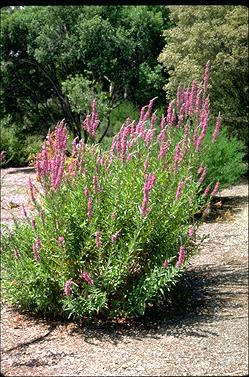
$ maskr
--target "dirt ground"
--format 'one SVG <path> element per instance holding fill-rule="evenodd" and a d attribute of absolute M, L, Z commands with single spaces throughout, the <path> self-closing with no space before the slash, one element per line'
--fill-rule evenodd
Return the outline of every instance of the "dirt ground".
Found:
<path fill-rule="evenodd" d="M 199 229 L 198 235 L 209 234 L 199 255 L 195 257 L 179 284 L 181 288 L 172 292 L 167 303 L 148 311 L 142 320 L 91 323 L 87 321 L 81 324 L 56 321 L 49 321 L 26 314 L 21 314 L 5 304 L 1 304 L 1 372 L 6 376 L 246 376 L 248 372 L 248 182 L 244 180 L 238 185 L 223 190 L 213 203 L 211 214 Z M 1 223 L 12 225 L 12 214 L 21 216 L 20 206 L 27 203 L 26 183 L 29 176 L 34 177 L 34 171 L 30 168 L 21 169 L 2 169 L 1 174 L 2 185 L 1 192 Z M 28 208 L 32 211 L 32 205 L 28 202 Z"/>

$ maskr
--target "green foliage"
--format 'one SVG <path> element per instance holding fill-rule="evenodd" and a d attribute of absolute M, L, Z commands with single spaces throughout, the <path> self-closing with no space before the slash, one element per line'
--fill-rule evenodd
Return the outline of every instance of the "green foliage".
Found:
<path fill-rule="evenodd" d="M 107 134 L 109 135 L 107 136 L 114 136 L 121 128 L 127 118 L 133 119 L 137 121 L 139 117 L 139 112 L 138 108 L 134 106 L 132 102 L 125 100 L 112 110 L 110 117 L 111 125 L 112 123 L 111 132 Z"/>
<path fill-rule="evenodd" d="M 78 74 L 74 77 L 70 76 L 62 83 L 62 90 L 64 94 L 68 96 L 71 106 L 72 110 L 76 112 L 81 117 L 91 112 L 92 101 L 96 98 L 98 105 L 98 112 L 100 115 L 101 119 L 107 117 L 111 109 L 108 108 L 109 102 L 107 93 L 103 91 L 100 84 L 96 82 L 92 81 L 88 79 L 83 75 Z"/>
<path fill-rule="evenodd" d="M 20 128 L 13 124 L 10 127 L 10 119 L 3 120 L 3 122 L 0 135 L 0 151 L 4 151 L 4 159 L 0 163 L 0 167 L 17 166 L 25 166 L 34 158 L 36 154 L 40 149 L 42 145 L 42 140 L 41 136 L 35 135 L 26 135 L 22 132 L 20 132 Z"/>
<path fill-rule="evenodd" d="M 243 162 L 245 158 L 247 149 L 244 143 L 239 139 L 234 136 L 230 136 L 225 128 L 220 131 L 218 139 L 214 144 L 212 141 L 212 129 L 208 130 L 206 138 L 203 145 L 202 152 L 198 161 L 199 165 L 204 164 L 208 170 L 208 174 L 205 180 L 205 185 L 212 184 L 218 180 L 220 183 L 220 187 L 226 187 L 238 183 L 242 175 L 246 173 L 247 167 L 245 163 Z"/>
<path fill-rule="evenodd" d="M 139 106 L 156 95 L 163 97 L 162 84 L 167 77 L 157 64 L 157 57 L 164 43 L 160 30 L 168 28 L 168 11 L 166 7 L 132 6 L 25 6 L 21 8 L 16 8 L 11 12 L 3 8 L 1 15 L 2 84 L 1 93 L 3 116 L 11 115 L 13 121 L 34 132 L 40 131 L 44 136 L 51 126 L 64 118 L 74 135 L 81 137 L 81 120 L 88 110 L 93 94 L 98 100 L 100 113 L 119 104 L 125 98 Z M 105 133 L 105 127 L 101 128 Z"/>
<path fill-rule="evenodd" d="M 248 135 L 247 129 L 248 117 L 248 8 L 241 6 L 199 6 L 172 6 L 170 16 L 174 25 L 170 30 L 166 30 L 164 34 L 166 40 L 166 44 L 159 57 L 159 61 L 164 65 L 171 77 L 165 87 L 168 97 L 171 98 L 179 84 L 190 85 L 194 78 L 201 79 L 203 66 L 210 60 L 211 78 L 209 84 L 210 97 L 213 105 L 212 109 L 216 114 L 220 111 L 225 125 L 229 128 L 230 133 L 236 134 L 247 141 Z"/>

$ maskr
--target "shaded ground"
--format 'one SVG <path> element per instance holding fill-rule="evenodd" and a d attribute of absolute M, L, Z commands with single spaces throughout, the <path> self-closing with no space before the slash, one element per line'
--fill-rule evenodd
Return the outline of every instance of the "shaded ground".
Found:
<path fill-rule="evenodd" d="M 87 321 L 78 324 L 55 321 L 48 322 L 37 317 L 18 313 L 6 305 L 2 305 L 2 329 L 1 336 L 2 356 L 1 371 L 7 376 L 153 376 L 245 376 L 248 372 L 248 217 L 248 187 L 245 181 L 239 185 L 223 190 L 220 196 L 214 200 L 211 213 L 206 222 L 199 228 L 199 236 L 209 234 L 199 255 L 194 258 L 188 270 L 182 278 L 178 286 L 168 297 L 167 304 L 161 303 L 149 309 L 142 320 L 116 321 L 94 323 Z M 20 203 L 27 201 L 21 187 L 30 173 L 24 172 L 10 172 L 6 175 L 2 198 L 5 204 L 9 201 Z M 19 208 L 7 209 L 7 215 Z M 3 222 L 9 219 L 4 217 Z"/>

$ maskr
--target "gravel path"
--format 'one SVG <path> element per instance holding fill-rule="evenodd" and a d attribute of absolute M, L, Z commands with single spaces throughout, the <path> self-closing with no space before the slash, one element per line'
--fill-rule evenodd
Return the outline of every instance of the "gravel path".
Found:
<path fill-rule="evenodd" d="M 1 339 L 2 353 L 1 372 L 7 376 L 163 376 L 246 376 L 248 372 L 248 191 L 247 181 L 222 191 L 214 205 L 210 216 L 199 230 L 199 235 L 210 234 L 205 242 L 199 255 L 194 258 L 181 283 L 183 290 L 181 294 L 173 293 L 171 298 L 173 302 L 172 306 L 163 306 L 156 311 L 151 311 L 143 321 L 125 322 L 114 322 L 94 324 L 86 323 L 80 326 L 72 323 L 48 322 L 41 319 L 18 313 L 6 305 L 2 305 L 2 324 Z M 20 191 L 15 195 L 15 190 L 23 188 L 23 180 L 27 178 L 27 171 L 13 174 L 9 173 L 5 176 L 5 188 L 3 187 L 2 205 L 11 200 L 20 204 L 25 198 L 24 193 Z M 2 221 L 6 222 L 8 211 L 3 213 Z M 10 192 L 9 184 L 13 188 L 14 192 Z"/>

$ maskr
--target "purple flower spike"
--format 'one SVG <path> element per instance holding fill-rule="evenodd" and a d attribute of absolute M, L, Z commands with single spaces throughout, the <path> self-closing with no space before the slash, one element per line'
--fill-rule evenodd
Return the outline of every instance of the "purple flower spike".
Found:
<path fill-rule="evenodd" d="M 72 293 L 72 279 L 68 279 L 65 284 L 64 291 L 64 293 L 66 296 L 70 296 Z"/>
<path fill-rule="evenodd" d="M 179 142 L 176 146 L 175 150 L 174 161 L 174 170 L 176 171 L 178 168 L 179 164 L 183 157 L 181 153 L 181 148 L 180 150 Z"/>
<path fill-rule="evenodd" d="M 85 280 L 86 283 L 90 285 L 93 285 L 94 282 L 93 281 L 90 277 L 88 273 L 86 272 L 80 271 L 80 275 L 83 280 Z"/>
<path fill-rule="evenodd" d="M 98 229 L 95 234 L 95 237 L 96 247 L 99 248 L 101 243 L 100 240 L 100 232 Z"/>
<path fill-rule="evenodd" d="M 201 184 L 204 180 L 206 176 L 207 172 L 207 167 L 204 167 L 202 171 L 202 173 L 198 181 L 199 184 Z"/>
<path fill-rule="evenodd" d="M 40 262 L 40 258 L 41 259 L 39 254 L 37 248 L 36 244 L 33 244 L 32 247 L 35 261 L 38 262 Z"/>
<path fill-rule="evenodd" d="M 30 191 L 30 195 L 33 202 L 35 202 L 34 187 L 30 177 L 29 176 L 28 185 Z"/>
<path fill-rule="evenodd" d="M 36 230 L 36 220 L 37 219 L 33 218 L 31 224 L 33 229 Z"/>
<path fill-rule="evenodd" d="M 179 199 L 181 195 L 184 182 L 182 181 L 181 180 L 178 184 L 177 190 L 176 193 L 176 200 L 177 200 Z"/>
<path fill-rule="evenodd" d="M 90 221 L 92 217 L 92 200 L 90 196 L 88 199 L 87 206 L 88 210 L 87 211 L 88 220 Z"/>
<path fill-rule="evenodd" d="M 41 240 L 38 238 L 37 237 L 36 244 L 37 249 L 40 249 L 41 247 Z"/>
<path fill-rule="evenodd" d="M 89 190 L 87 186 L 84 191 L 84 195 L 86 196 L 87 199 L 89 196 Z"/>
<path fill-rule="evenodd" d="M 212 137 L 213 142 L 215 142 L 217 139 L 220 131 L 221 125 L 221 120 L 220 113 L 216 120 L 215 130 L 214 131 Z"/>
<path fill-rule="evenodd" d="M 44 212 L 42 209 L 39 213 L 41 219 L 44 224 Z"/>
<path fill-rule="evenodd" d="M 219 185 L 220 185 L 219 181 L 217 181 L 213 190 L 210 195 L 212 197 L 216 195 L 218 193 L 219 189 Z"/>
<path fill-rule="evenodd" d="M 200 174 L 203 172 L 203 167 L 201 164 L 198 169 L 197 173 Z"/>
<path fill-rule="evenodd" d="M 59 236 L 57 240 L 59 245 L 62 246 L 64 245 L 65 241 L 64 237 L 63 236 Z"/>
<path fill-rule="evenodd" d="M 144 166 L 144 170 L 145 172 L 148 168 L 148 156 L 147 156 L 144 162 L 143 168 Z"/>
<path fill-rule="evenodd" d="M 183 263 L 185 259 L 186 254 L 185 249 L 183 246 L 180 246 L 178 254 L 178 259 L 176 263 L 176 266 L 181 266 Z"/>
<path fill-rule="evenodd" d="M 193 237 L 195 234 L 195 229 L 192 227 L 188 229 L 188 235 L 189 237 Z"/>
<path fill-rule="evenodd" d="M 210 185 L 208 185 L 205 189 L 203 195 L 206 196 L 209 194 L 210 189 Z"/>
<path fill-rule="evenodd" d="M 14 255 L 17 260 L 20 258 L 20 253 L 18 249 L 15 249 L 14 251 Z"/>
<path fill-rule="evenodd" d="M 203 215 L 206 216 L 210 213 L 211 208 L 211 204 L 209 202 L 208 204 L 203 212 Z"/>
<path fill-rule="evenodd" d="M 163 266 L 166 270 L 168 268 L 169 264 L 168 260 L 166 258 L 163 263 Z"/>

